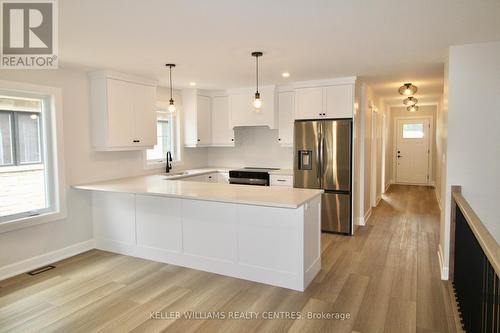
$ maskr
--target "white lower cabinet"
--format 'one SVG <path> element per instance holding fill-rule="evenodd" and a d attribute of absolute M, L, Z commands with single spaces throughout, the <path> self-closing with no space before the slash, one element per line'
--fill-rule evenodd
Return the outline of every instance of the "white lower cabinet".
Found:
<path fill-rule="evenodd" d="M 111 192 L 93 192 L 93 215 L 95 247 L 102 250 L 215 273 L 301 291 L 307 287 L 321 268 L 320 247 L 320 197 L 316 196 L 305 204 L 295 209 L 278 207 L 270 207 L 211 201 Z"/>
<path fill-rule="evenodd" d="M 164 198 L 158 197 L 136 195 L 136 223 L 137 245 L 142 246 L 161 249 L 174 252 L 180 252 L 182 249 L 182 243 L 181 204 L 181 200 L 173 198 L 164 201 Z"/>
<path fill-rule="evenodd" d="M 270 186 L 278 186 L 293 187 L 293 176 L 291 175 L 270 175 Z"/>
<path fill-rule="evenodd" d="M 230 184 L 229 183 L 229 172 L 219 172 L 218 175 L 218 183 Z"/>
<path fill-rule="evenodd" d="M 218 173 L 211 173 L 206 175 L 205 174 L 206 180 L 206 182 L 214 183 L 218 183 Z"/>
<path fill-rule="evenodd" d="M 207 176 L 206 174 L 202 174 L 204 175 L 191 176 L 183 178 L 181 178 L 178 180 L 185 181 L 202 182 L 206 182 L 208 181 Z"/>
<path fill-rule="evenodd" d="M 187 181 L 201 182 L 220 183 L 229 183 L 229 173 L 224 173 L 215 172 L 211 173 L 199 175 L 181 178 L 178 180 Z"/>

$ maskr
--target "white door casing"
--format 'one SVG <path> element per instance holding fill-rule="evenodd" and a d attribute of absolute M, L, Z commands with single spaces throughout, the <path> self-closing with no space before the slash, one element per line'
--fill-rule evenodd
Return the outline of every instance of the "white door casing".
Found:
<path fill-rule="evenodd" d="M 407 184 L 429 184 L 430 179 L 429 174 L 431 133 L 432 117 L 409 117 L 407 118 L 396 118 L 394 126 L 395 142 L 393 158 L 394 158 L 395 174 L 395 179 L 396 183 Z"/>

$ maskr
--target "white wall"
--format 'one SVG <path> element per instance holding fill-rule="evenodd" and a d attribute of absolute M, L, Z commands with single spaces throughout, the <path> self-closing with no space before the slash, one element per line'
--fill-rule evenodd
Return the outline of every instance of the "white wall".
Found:
<path fill-rule="evenodd" d="M 154 171 L 143 169 L 143 152 L 139 151 L 123 152 L 94 152 L 91 146 L 89 100 L 89 84 L 86 72 L 75 70 L 60 70 L 38 70 L 28 71 L 6 70 L 1 71 L 1 79 L 62 88 L 63 108 L 63 121 L 66 181 L 68 185 L 122 177 L 134 176 Z M 69 189 L 67 198 L 68 210 L 68 215 L 66 219 L 4 233 L 0 233 L 0 269 L 27 259 L 92 239 L 92 231 L 90 211 L 90 198 L 87 192 L 73 190 Z M 186 160 L 183 167 L 197 167 L 206 165 L 206 152 L 197 150 L 184 153 Z M 165 99 L 165 92 L 160 89 L 159 98 Z"/>
<path fill-rule="evenodd" d="M 355 89 L 355 100 L 353 120 L 353 153 L 354 157 L 353 170 L 353 190 L 352 194 L 353 198 L 353 223 L 356 225 L 364 224 L 362 208 L 364 195 L 363 190 L 363 183 L 362 176 L 363 172 L 362 165 L 362 149 L 364 142 L 362 132 L 364 130 L 362 125 L 363 113 L 363 108 L 361 107 L 362 101 L 362 92 L 364 88 L 363 84 L 358 80 L 356 80 Z"/>
<path fill-rule="evenodd" d="M 500 223 L 498 223 L 498 205 L 500 201 L 500 132 L 498 128 L 500 121 L 500 113 L 498 103 L 500 99 L 500 42 L 494 42 L 450 47 L 448 67 L 448 120 L 446 182 L 445 222 L 442 228 L 444 236 L 440 245 L 444 251 L 444 266 L 447 270 L 449 251 L 450 195 L 450 186 L 455 185 L 461 185 L 464 196 L 486 227 L 497 241 L 500 242 Z"/>
<path fill-rule="evenodd" d="M 208 165 L 212 166 L 235 167 L 249 166 L 262 167 L 273 167 L 289 169 L 293 169 L 293 148 L 289 147 L 280 147 L 278 140 L 278 130 L 272 130 L 267 127 L 235 127 L 235 147 L 230 147 L 208 148 Z"/>
<path fill-rule="evenodd" d="M 383 158 L 384 160 L 383 165 L 384 163 L 384 177 L 383 181 L 384 185 L 384 190 L 388 188 L 392 181 L 392 161 L 393 155 L 391 141 L 392 143 L 391 134 L 392 136 L 391 123 L 391 108 L 387 106 L 384 109 L 384 115 L 385 125 L 384 123 L 385 130 L 383 133 L 384 154 Z"/>
<path fill-rule="evenodd" d="M 360 109 L 362 116 L 361 122 L 363 127 L 361 131 L 364 136 L 361 150 L 361 157 L 363 161 L 361 162 L 362 176 L 362 181 L 363 183 L 361 192 L 363 193 L 362 215 L 368 217 L 371 210 L 371 199 L 372 195 L 371 190 L 371 183 L 373 177 L 376 184 L 381 182 L 376 179 L 381 176 L 382 163 L 381 150 L 375 143 L 375 150 L 372 157 L 372 113 L 375 108 L 377 111 L 377 116 L 379 120 L 378 125 L 380 129 L 382 119 L 381 115 L 384 110 L 382 103 L 369 86 L 365 85 L 361 92 L 362 94 Z M 376 173 L 372 174 L 372 159 L 373 157 L 377 164 Z M 374 133 L 376 138 L 377 134 L 378 133 Z M 375 193 L 374 198 L 378 195 Z"/>

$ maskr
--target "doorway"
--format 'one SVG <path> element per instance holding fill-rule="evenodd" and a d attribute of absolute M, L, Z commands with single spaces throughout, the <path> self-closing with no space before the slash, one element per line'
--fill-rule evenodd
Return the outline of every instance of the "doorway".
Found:
<path fill-rule="evenodd" d="M 405 184 L 428 185 L 430 180 L 429 178 L 430 160 L 431 156 L 430 152 L 432 119 L 431 117 L 407 117 L 403 118 L 396 118 L 394 126 L 395 141 L 394 161 L 395 179 L 396 183 Z"/>

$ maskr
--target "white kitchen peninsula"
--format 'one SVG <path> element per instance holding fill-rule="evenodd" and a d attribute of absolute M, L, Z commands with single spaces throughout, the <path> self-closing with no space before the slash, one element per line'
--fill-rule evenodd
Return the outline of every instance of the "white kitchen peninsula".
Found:
<path fill-rule="evenodd" d="M 95 246 L 99 249 L 216 273 L 303 291 L 320 270 L 320 206 L 321 190 L 298 189 L 285 187 L 252 186 L 170 180 L 160 175 L 153 175 L 74 186 L 78 189 L 93 191 L 93 218 Z"/>

